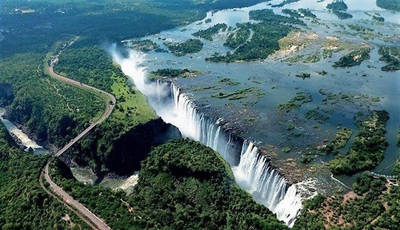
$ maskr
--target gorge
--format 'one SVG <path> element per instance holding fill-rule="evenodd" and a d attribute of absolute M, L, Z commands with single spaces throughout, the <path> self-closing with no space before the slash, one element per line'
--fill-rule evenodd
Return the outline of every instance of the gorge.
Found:
<path fill-rule="evenodd" d="M 115 62 L 120 66 L 122 70 L 133 82 L 139 91 L 146 95 L 150 104 L 158 115 L 167 123 L 172 124 L 178 128 L 183 136 L 197 141 L 217 151 L 226 160 L 233 170 L 236 182 L 244 189 L 252 195 L 256 201 L 266 206 L 277 215 L 278 219 L 283 221 L 289 226 L 293 226 L 296 217 L 301 207 L 302 196 L 297 193 L 297 184 L 291 185 L 287 183 L 283 175 L 273 166 L 268 157 L 260 154 L 254 142 L 236 137 L 225 131 L 221 124 L 223 119 L 213 119 L 196 109 L 196 105 L 190 100 L 189 96 L 182 92 L 173 82 L 158 81 L 151 81 L 147 79 L 147 73 L 146 68 L 142 65 L 145 55 L 130 49 L 126 58 L 119 52 L 114 44 L 109 50 Z"/>

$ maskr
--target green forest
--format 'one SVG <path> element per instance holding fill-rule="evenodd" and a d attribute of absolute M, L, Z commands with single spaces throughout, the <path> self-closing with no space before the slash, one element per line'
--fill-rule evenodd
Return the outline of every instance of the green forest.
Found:
<path fill-rule="evenodd" d="M 329 163 L 331 171 L 335 174 L 353 174 L 365 170 L 371 169 L 377 165 L 383 160 L 385 151 L 388 144 L 385 137 L 386 129 L 386 123 L 389 119 L 389 114 L 385 111 L 374 111 L 367 119 L 358 122 L 359 131 L 353 142 L 347 155 L 339 155 Z"/>
<path fill-rule="evenodd" d="M 228 165 L 215 151 L 196 142 L 180 139 L 165 144 L 155 148 L 142 163 L 138 182 L 131 195 L 97 186 L 87 186 L 75 181 L 69 169 L 61 162 L 53 162 L 50 175 L 64 188 L 96 214 L 104 218 L 113 229 L 158 229 L 162 228 L 181 229 L 288 229 L 265 207 L 256 203 L 250 196 L 235 184 L 232 173 Z"/>
<path fill-rule="evenodd" d="M 7 229 L 88 229 L 86 225 L 76 216 L 63 205 L 43 191 L 39 184 L 39 174 L 47 159 L 47 156 L 37 156 L 24 152 L 18 148 L 2 123 L 0 123 L 0 229 Z"/>
<path fill-rule="evenodd" d="M 298 219 L 297 220 L 293 229 L 307 229 L 311 230 L 332 229 L 397 229 L 400 224 L 399 215 L 400 217 L 400 187 L 389 183 L 383 178 L 377 178 L 365 173 L 358 177 L 352 187 L 353 191 L 348 192 L 343 195 L 339 193 L 332 196 L 325 197 L 319 194 L 312 199 L 306 201 Z"/>
<path fill-rule="evenodd" d="M 216 62 L 252 61 L 265 59 L 274 52 L 279 49 L 279 45 L 278 40 L 288 35 L 290 31 L 297 29 L 291 24 L 298 25 L 305 25 L 304 22 L 296 18 L 283 16 L 275 14 L 272 10 L 268 9 L 263 10 L 254 10 L 249 12 L 250 19 L 258 21 L 260 23 L 252 23 L 238 24 L 237 29 L 230 33 L 224 45 L 230 48 L 234 49 L 234 51 L 230 51 L 223 55 L 216 53 L 210 57 L 206 58 L 207 61 Z M 252 37 L 250 37 L 252 31 Z"/>

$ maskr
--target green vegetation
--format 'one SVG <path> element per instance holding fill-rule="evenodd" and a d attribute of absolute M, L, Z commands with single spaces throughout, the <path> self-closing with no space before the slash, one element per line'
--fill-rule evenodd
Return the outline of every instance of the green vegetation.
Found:
<path fill-rule="evenodd" d="M 227 78 L 223 78 L 218 81 L 220 83 L 226 84 L 224 85 L 231 86 L 238 85 L 241 83 L 231 80 L 233 79 Z"/>
<path fill-rule="evenodd" d="M 293 2 L 297 2 L 300 0 L 285 0 L 280 3 L 275 5 L 272 5 L 272 7 L 282 7 L 286 5 L 286 4 L 295 3 Z"/>
<path fill-rule="evenodd" d="M 249 27 L 244 24 L 238 24 L 236 29 L 232 32 L 229 35 L 224 44 L 224 46 L 226 46 L 232 49 L 235 49 L 245 42 L 249 39 L 251 32 Z"/>
<path fill-rule="evenodd" d="M 123 0 L 119 1 L 108 0 L 100 1 L 78 1 L 40 0 L 36 1 L 22 0 L 17 2 L 12 0 L 5 0 L 0 3 L 0 14 L 3 38 L 1 42 L 0 63 L 0 83 L 6 83 L 12 85 L 13 95 L 6 103 L 4 99 L 0 99 L 2 106 L 9 105 L 10 119 L 26 126 L 32 134 L 42 141 L 47 141 L 58 146 L 65 144 L 71 137 L 76 135 L 89 121 L 103 110 L 104 103 L 93 95 L 48 78 L 43 73 L 42 61 L 56 42 L 68 40 L 74 35 L 79 35 L 82 40 L 73 47 L 78 48 L 83 52 L 77 54 L 80 68 L 86 66 L 85 70 L 88 76 L 90 69 L 98 63 L 104 64 L 104 55 L 93 51 L 92 46 L 101 51 L 101 44 L 105 41 L 118 41 L 128 38 L 140 37 L 194 21 L 203 18 L 208 10 L 245 6 L 260 2 L 260 0 L 235 0 L 231 1 L 225 0 L 214 1 L 208 0 L 200 2 L 196 0 L 170 1 L 161 2 L 156 0 L 134 1 Z M 101 78 L 98 83 L 96 77 L 90 84 L 110 89 L 114 84 L 110 79 Z M 65 131 L 63 135 L 58 135 L 59 131 Z M 90 61 L 89 55 L 96 55 Z M 81 70 L 76 69 L 76 73 L 81 74 Z M 69 76 L 79 78 L 79 75 Z M 101 74 L 106 76 L 110 72 Z M 69 57 L 74 58 L 71 52 Z M 75 67 L 71 65 L 70 70 Z"/>
<path fill-rule="evenodd" d="M 295 18 L 300 18 L 302 17 L 297 10 L 289 9 L 282 9 L 282 13 L 283 13 Z"/>
<path fill-rule="evenodd" d="M 378 52 L 381 56 L 379 60 L 384 61 L 387 65 L 384 66 L 380 69 L 383 71 L 399 71 L 400 69 L 400 47 L 380 47 L 379 51 Z"/>
<path fill-rule="evenodd" d="M 327 4 L 326 8 L 334 11 L 346 11 L 348 8 L 346 4 L 345 4 L 343 0 L 336 0 L 331 3 Z"/>
<path fill-rule="evenodd" d="M 268 22 L 272 24 L 292 24 L 305 25 L 305 24 L 302 20 L 290 17 L 287 17 L 280 15 L 275 14 L 272 9 L 265 9 L 261 10 L 254 10 L 249 12 L 250 19 L 264 22 Z"/>
<path fill-rule="evenodd" d="M 307 111 L 305 115 L 306 118 L 310 120 L 311 119 L 313 119 L 321 123 L 322 123 L 329 119 L 329 116 L 328 116 L 324 114 L 317 108 L 316 109 L 312 109 Z"/>
<path fill-rule="evenodd" d="M 398 131 L 397 136 L 397 145 L 400 146 L 400 131 Z"/>
<path fill-rule="evenodd" d="M 152 71 L 150 77 L 151 79 L 170 78 L 182 77 L 183 78 L 192 77 L 196 77 L 201 74 L 201 72 L 187 69 L 172 69 L 168 68 L 166 69 L 159 69 L 156 71 Z"/>
<path fill-rule="evenodd" d="M 348 8 L 346 4 L 345 4 L 343 0 L 337 0 L 327 5 L 327 9 L 330 9 L 338 18 L 343 20 L 346 19 L 352 18 L 352 15 L 345 12 Z"/>
<path fill-rule="evenodd" d="M 400 160 L 399 158 L 396 162 L 394 167 L 393 170 L 392 174 L 395 176 L 397 176 L 398 179 L 400 179 Z M 399 144 L 400 142 L 400 141 L 398 142 Z"/>
<path fill-rule="evenodd" d="M 11 103 L 13 99 L 13 89 L 11 84 L 0 83 L 0 107 L 3 107 Z"/>
<path fill-rule="evenodd" d="M 149 52 L 155 50 L 159 50 L 160 48 L 160 46 L 156 43 L 150 40 L 146 39 L 147 40 L 131 40 L 125 43 L 127 46 L 136 50 L 143 52 Z"/>
<path fill-rule="evenodd" d="M 221 31 L 226 31 L 227 27 L 227 25 L 223 23 L 219 23 L 207 29 L 198 31 L 199 32 L 193 33 L 194 36 L 203 38 L 210 41 L 213 41 L 213 36 L 217 34 Z"/>
<path fill-rule="evenodd" d="M 321 149 L 321 151 L 324 151 L 328 153 L 333 153 L 337 154 L 338 153 L 337 150 L 338 150 L 345 147 L 349 140 L 352 134 L 352 130 L 347 128 L 340 128 L 336 133 L 335 137 L 331 142 Z"/>
<path fill-rule="evenodd" d="M 181 43 L 167 42 L 164 43 L 168 48 L 170 52 L 171 52 L 176 56 L 184 56 L 187 54 L 191 54 L 200 52 L 203 47 L 203 43 L 198 39 L 189 39 Z"/>
<path fill-rule="evenodd" d="M 375 21 L 380 22 L 384 22 L 385 21 L 384 17 L 377 15 L 373 15 L 372 17 Z"/>
<path fill-rule="evenodd" d="M 50 229 L 75 229 L 88 228 L 85 224 L 81 222 L 77 216 L 67 209 L 60 203 L 43 191 L 39 184 L 39 174 L 47 159 L 47 156 L 37 156 L 25 153 L 18 148 L 2 123 L 0 121 L 0 229 Z"/>
<path fill-rule="evenodd" d="M 384 152 L 388 144 L 385 137 L 385 126 L 389 116 L 386 111 L 374 111 L 366 120 L 358 122 L 359 131 L 353 142 L 347 155 L 343 156 L 338 156 L 329 163 L 331 171 L 335 174 L 349 174 L 373 168 L 381 162 L 384 156 Z"/>
<path fill-rule="evenodd" d="M 377 0 L 376 2 L 377 6 L 384 9 L 396 11 L 400 11 L 400 1 L 398 0 Z"/>
<path fill-rule="evenodd" d="M 340 11 L 336 11 L 334 10 L 333 12 L 338 18 L 342 20 L 349 19 L 353 17 L 351 14 L 344 12 Z"/>
<path fill-rule="evenodd" d="M 266 9 L 264 10 L 259 10 L 249 11 L 250 19 L 258 21 L 260 23 L 246 23 L 237 25 L 238 29 L 228 36 L 228 37 L 224 45 L 236 50 L 232 52 L 227 52 L 226 55 L 221 55 L 217 53 L 206 59 L 207 61 L 218 62 L 254 61 L 264 59 L 279 49 L 279 40 L 289 34 L 289 32 L 295 30 L 295 28 L 289 24 L 305 25 L 303 21 L 292 17 L 288 17 L 277 15 L 270 9 Z M 250 40 L 251 31 L 253 32 Z"/>
<path fill-rule="evenodd" d="M 86 40 L 79 40 L 75 44 L 63 51 L 59 58 L 59 62 L 55 66 L 55 71 L 71 78 L 104 90 L 113 94 L 117 98 L 117 103 L 110 117 L 90 134 L 75 145 L 70 153 L 73 159 L 80 164 L 84 166 L 88 166 L 96 172 L 109 170 L 111 166 L 106 163 L 113 154 L 115 147 L 113 143 L 119 140 L 132 129 L 140 124 L 144 124 L 156 118 L 152 109 L 147 103 L 145 96 L 138 91 L 133 89 L 127 78 L 118 67 L 114 65 L 110 56 L 102 49 L 96 46 L 89 46 L 85 45 Z"/>
<path fill-rule="evenodd" d="M 42 72 L 42 60 L 40 55 L 30 54 L 22 54 L 6 58 L 0 59 L 0 81 L 12 86 L 13 91 L 12 100 L 7 100 L 6 107 L 8 111 L 8 118 L 12 121 L 23 125 L 28 128 L 31 134 L 36 137 L 39 142 L 49 141 L 57 146 L 62 146 L 70 139 L 75 136 L 86 127 L 90 120 L 101 115 L 104 109 L 104 103 L 103 99 L 93 94 L 50 78 Z M 24 66 L 23 70 L 20 66 Z"/>
<path fill-rule="evenodd" d="M 227 98 L 230 100 L 238 100 L 246 98 L 252 95 L 254 95 L 260 98 L 261 96 L 262 98 L 265 94 L 263 91 L 255 87 L 250 87 L 248 88 L 240 89 L 233 91 L 235 92 L 228 93 L 220 92 L 216 94 L 212 95 L 212 97 L 223 99 L 221 98 Z"/>
<path fill-rule="evenodd" d="M 310 93 L 302 92 L 298 92 L 295 96 L 288 101 L 288 103 L 278 105 L 278 110 L 280 111 L 284 111 L 287 113 L 295 109 L 299 109 L 303 104 L 308 103 L 313 101 L 312 96 Z"/>
<path fill-rule="evenodd" d="M 307 78 L 310 78 L 311 76 L 311 74 L 309 73 L 301 73 L 294 75 L 299 78 L 302 78 L 303 80 Z"/>
<path fill-rule="evenodd" d="M 58 163 L 51 168 L 51 174 L 63 187 L 95 213 L 104 219 L 113 229 L 145 229 L 162 228 L 185 229 L 241 229 L 245 228 L 256 229 L 286 229 L 267 208 L 254 202 L 250 196 L 243 191 L 235 184 L 232 173 L 227 164 L 218 154 L 211 149 L 196 142 L 181 139 L 167 143 L 154 149 L 142 163 L 142 167 L 139 174 L 139 182 L 135 187 L 133 193 L 128 196 L 121 192 L 113 192 L 108 189 L 97 186 L 86 186 L 75 181 L 66 167 Z"/>
<path fill-rule="evenodd" d="M 300 215 L 297 220 L 293 229 L 372 229 L 397 229 L 400 223 L 399 220 L 400 213 L 399 209 L 400 205 L 400 187 L 389 185 L 384 178 L 375 178 L 366 172 L 359 177 L 353 185 L 353 191 L 343 195 L 339 194 L 332 196 L 325 197 L 321 195 L 318 195 L 312 199 L 306 201 Z"/>
<path fill-rule="evenodd" d="M 312 10 L 308 9 L 301 8 L 297 10 L 299 11 L 299 12 L 305 16 L 303 17 L 317 18 L 317 16 L 310 11 Z"/>
<path fill-rule="evenodd" d="M 352 67 L 358 65 L 360 65 L 364 60 L 368 60 L 370 57 L 369 52 L 370 54 L 371 48 L 367 46 L 363 46 L 345 55 L 338 60 L 333 66 L 336 67 Z"/>
<path fill-rule="evenodd" d="M 136 125 L 147 122 L 155 117 L 153 111 L 147 104 L 145 97 L 138 90 L 133 90 L 127 78 L 118 67 L 113 64 L 110 56 L 103 50 L 96 46 L 84 46 L 85 41 L 81 40 L 62 52 L 59 58 L 59 62 L 55 65 L 54 70 L 59 73 L 68 77 L 111 93 L 116 97 L 117 101 L 116 107 L 111 116 L 106 122 L 106 126 L 118 126 L 121 133 L 126 132 Z M 122 134 L 113 133 L 115 138 Z"/>

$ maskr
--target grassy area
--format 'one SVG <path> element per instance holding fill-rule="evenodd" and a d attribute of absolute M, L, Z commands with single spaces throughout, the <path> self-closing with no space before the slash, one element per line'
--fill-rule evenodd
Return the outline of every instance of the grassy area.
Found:
<path fill-rule="evenodd" d="M 145 123 L 157 117 L 154 112 L 147 102 L 145 96 L 136 90 L 132 89 L 132 86 L 128 85 L 123 77 L 119 76 L 114 76 L 114 82 L 111 87 L 111 91 L 113 95 L 117 98 L 117 103 L 114 111 L 110 117 L 110 123 L 123 123 L 124 131 L 127 131 L 131 128 L 139 124 Z"/>

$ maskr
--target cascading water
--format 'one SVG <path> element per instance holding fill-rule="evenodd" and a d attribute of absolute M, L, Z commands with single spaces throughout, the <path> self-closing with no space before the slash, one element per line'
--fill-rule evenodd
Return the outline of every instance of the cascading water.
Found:
<path fill-rule="evenodd" d="M 282 175 L 270 165 L 270 161 L 258 151 L 257 147 L 251 141 L 245 141 L 242 143 L 234 143 L 230 134 L 224 131 L 220 125 L 221 119 L 213 120 L 206 117 L 204 113 L 199 112 L 189 96 L 181 92 L 179 88 L 171 82 L 153 81 L 148 81 L 146 77 L 146 69 L 141 65 L 144 61 L 144 55 L 132 50 L 129 52 L 129 56 L 125 58 L 120 55 L 113 46 L 110 51 L 113 57 L 114 61 L 120 65 L 123 72 L 131 78 L 138 90 L 148 97 L 149 103 L 154 109 L 157 114 L 167 123 L 171 123 L 179 129 L 183 136 L 196 140 L 220 153 L 231 166 L 234 173 L 235 179 L 242 188 L 251 193 L 256 201 L 268 207 L 272 212 L 276 213 L 278 219 L 284 221 L 287 225 L 291 227 L 301 207 L 301 198 L 297 193 L 296 185 L 289 186 Z"/>

